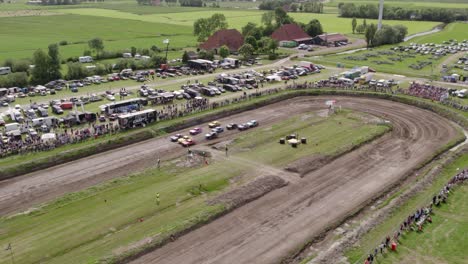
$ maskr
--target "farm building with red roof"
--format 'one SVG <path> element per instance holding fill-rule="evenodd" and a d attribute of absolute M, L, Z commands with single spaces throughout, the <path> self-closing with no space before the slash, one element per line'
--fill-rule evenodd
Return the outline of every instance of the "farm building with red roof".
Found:
<path fill-rule="evenodd" d="M 338 43 L 347 43 L 348 41 L 348 39 L 344 36 L 338 33 L 331 33 L 329 34 L 325 34 L 319 35 L 314 38 L 313 39 L 313 43 L 318 45 L 329 46 L 337 46 Z"/>
<path fill-rule="evenodd" d="M 273 32 L 271 36 L 274 39 L 281 42 L 282 41 L 294 41 L 298 43 L 299 44 L 310 44 L 312 39 L 299 25 L 295 24 L 285 24 Z"/>
<path fill-rule="evenodd" d="M 221 29 L 208 38 L 205 42 L 200 45 L 200 48 L 206 50 L 214 50 L 217 55 L 219 48 L 226 44 L 230 51 L 237 51 L 244 43 L 244 39 L 242 35 L 238 30 L 234 29 Z"/>

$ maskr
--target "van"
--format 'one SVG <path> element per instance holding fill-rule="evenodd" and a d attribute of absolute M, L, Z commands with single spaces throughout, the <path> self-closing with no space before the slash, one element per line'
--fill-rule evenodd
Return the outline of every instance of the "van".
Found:
<path fill-rule="evenodd" d="M 456 93 L 459 98 L 465 98 L 467 94 L 468 90 L 467 89 L 463 89 L 457 92 Z"/>
<path fill-rule="evenodd" d="M 90 56 L 83 56 L 79 57 L 79 62 L 82 63 L 88 63 L 93 62 L 93 58 Z"/>
<path fill-rule="evenodd" d="M 20 125 L 17 123 L 9 123 L 11 124 L 6 124 L 5 127 L 5 132 L 7 133 L 15 130 L 19 130 Z"/>
<path fill-rule="evenodd" d="M 124 58 L 132 58 L 132 54 L 130 53 L 123 53 L 122 56 Z"/>
<path fill-rule="evenodd" d="M 0 67 L 0 75 L 6 75 L 11 73 L 11 68 L 9 67 Z"/>

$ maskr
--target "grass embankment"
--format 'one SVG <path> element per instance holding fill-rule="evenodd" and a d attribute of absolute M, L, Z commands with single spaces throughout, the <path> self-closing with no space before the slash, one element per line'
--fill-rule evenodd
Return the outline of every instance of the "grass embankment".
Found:
<path fill-rule="evenodd" d="M 466 263 L 466 250 L 467 245 L 466 234 L 468 231 L 468 216 L 467 211 L 468 189 L 466 185 L 454 189 L 449 197 L 447 204 L 443 204 L 440 208 L 434 208 L 433 224 L 426 224 L 423 233 L 410 232 L 403 235 L 401 242 L 396 253 L 392 252 L 384 254 L 386 255 L 377 259 L 377 263 L 413 263 L 424 260 L 425 263 Z M 391 234 L 398 229 L 401 222 L 409 215 L 419 208 L 429 204 L 433 195 L 439 191 L 448 181 L 452 177 L 459 171 L 457 169 L 467 168 L 468 160 L 468 155 L 466 152 L 456 159 L 449 165 L 445 167 L 431 185 L 410 199 L 403 205 L 393 212 L 391 216 L 382 223 L 361 238 L 358 246 L 350 250 L 346 254 L 350 263 L 358 263 L 378 245 L 386 235 Z"/>
<path fill-rule="evenodd" d="M 124 178 L 116 179 L 80 192 L 70 194 L 27 214 L 1 218 L 0 245 L 12 243 L 16 261 L 23 263 L 45 262 L 50 263 L 93 263 L 100 259 L 115 260 L 140 251 L 148 247 L 156 247 L 171 235 L 205 222 L 228 209 L 222 205 L 208 206 L 205 201 L 229 185 L 229 180 L 237 176 L 256 177 L 253 173 L 257 168 L 257 164 L 227 158 L 215 162 L 211 161 L 209 166 L 200 166 L 188 169 L 179 165 L 186 160 L 183 156 L 180 160 L 165 163 L 161 169 L 153 168 L 141 173 Z M 347 112 L 322 121 L 315 126 L 320 133 L 314 135 L 318 143 L 330 140 L 329 132 L 322 128 L 331 127 L 341 131 L 334 134 L 340 134 L 351 142 L 355 142 L 362 138 L 370 138 L 374 135 L 369 127 L 358 135 L 346 128 L 362 126 L 363 120 L 354 117 L 353 113 Z M 256 130 L 245 132 L 239 144 L 259 136 Z M 255 148 L 251 151 L 255 157 L 259 157 L 263 148 L 269 142 L 257 142 Z M 328 151 L 338 154 L 344 148 L 338 144 L 330 144 Z M 9 263 L 8 252 L 0 251 L 0 263 Z M 283 158 L 293 161 L 290 151 L 279 151 Z M 301 145 L 295 158 L 299 158 L 310 153 L 302 151 Z M 286 120 L 283 124 L 297 124 L 297 117 Z M 156 204 L 156 192 L 160 193 L 161 205 Z M 277 129 L 276 125 L 264 128 L 271 132 Z M 237 149 L 231 149 L 232 155 L 237 156 Z M 201 183 L 203 187 L 203 196 L 198 187 Z M 344 123 L 341 127 L 337 125 L 338 121 Z M 313 144 L 306 148 L 316 148 Z M 282 146 L 289 150 L 293 148 Z"/>

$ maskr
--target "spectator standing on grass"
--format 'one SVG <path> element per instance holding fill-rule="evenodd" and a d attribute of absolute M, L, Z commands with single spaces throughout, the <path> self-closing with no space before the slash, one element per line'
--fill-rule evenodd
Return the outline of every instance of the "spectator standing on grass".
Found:
<path fill-rule="evenodd" d="M 160 163 L 161 161 L 159 157 L 157 160 L 157 168 L 160 169 Z"/>
<path fill-rule="evenodd" d="M 228 156 L 228 145 L 226 145 L 225 148 L 225 154 L 227 158 Z"/>
<path fill-rule="evenodd" d="M 156 203 L 159 207 L 160 203 L 160 194 L 158 193 L 156 193 Z"/>

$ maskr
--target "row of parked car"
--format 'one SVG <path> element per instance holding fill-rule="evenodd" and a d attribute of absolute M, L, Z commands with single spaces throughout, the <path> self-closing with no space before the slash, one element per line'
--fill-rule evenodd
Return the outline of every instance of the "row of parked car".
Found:
<path fill-rule="evenodd" d="M 192 137 L 202 133 L 203 129 L 199 127 L 194 128 L 189 130 L 189 135 L 177 134 L 170 137 L 170 141 L 180 144 L 184 147 L 188 147 L 192 146 L 196 144 Z M 211 140 L 217 138 L 219 134 L 223 133 L 225 131 L 223 127 L 219 121 L 214 121 L 208 124 L 209 130 L 204 136 L 206 140 Z M 226 126 L 226 130 L 237 130 L 242 131 L 247 130 L 251 128 L 257 127 L 259 125 L 258 121 L 254 120 L 247 121 L 249 122 L 239 124 L 235 123 L 230 123 Z"/>

